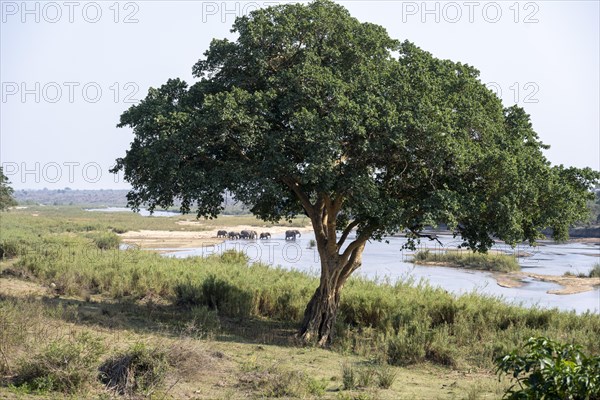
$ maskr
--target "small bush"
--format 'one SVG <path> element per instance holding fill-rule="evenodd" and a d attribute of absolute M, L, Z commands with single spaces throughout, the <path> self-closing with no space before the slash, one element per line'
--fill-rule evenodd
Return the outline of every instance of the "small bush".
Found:
<path fill-rule="evenodd" d="M 380 365 L 370 364 L 363 366 L 356 366 L 350 363 L 344 363 L 342 366 L 342 385 L 343 390 L 353 390 L 359 388 L 364 389 L 375 386 L 382 388 L 389 388 L 393 383 L 396 377 L 396 372 L 391 369 L 387 364 Z"/>
<path fill-rule="evenodd" d="M 15 257 L 20 254 L 21 250 L 21 246 L 18 240 L 12 239 L 2 239 L 0 242 L 0 259 L 5 258 L 10 258 Z"/>
<path fill-rule="evenodd" d="M 221 315 L 236 317 L 242 317 L 250 315 L 253 303 L 251 294 L 228 282 L 214 275 L 210 275 L 199 284 L 195 284 L 191 282 L 181 283 L 175 286 L 176 304 L 190 307 L 197 306 L 206 306 L 208 309 L 217 311 Z"/>
<path fill-rule="evenodd" d="M 28 360 L 21 361 L 15 382 L 17 386 L 24 386 L 35 391 L 58 391 L 66 393 L 74 393 L 81 389 L 85 384 L 91 382 L 95 373 L 95 365 L 104 350 L 102 343 L 97 339 L 88 334 L 82 334 L 73 340 L 62 339 L 49 343 L 41 353 Z"/>
<path fill-rule="evenodd" d="M 240 252 L 233 250 L 228 250 L 223 252 L 220 258 L 223 263 L 231 264 L 246 265 L 249 260 L 248 256 L 243 253 L 244 252 Z"/>
<path fill-rule="evenodd" d="M 196 329 L 203 334 L 208 334 L 218 332 L 220 329 L 220 320 L 216 312 L 207 308 L 203 306 L 199 306 L 197 307 L 193 307 L 190 312 L 192 319 L 192 324 Z"/>
<path fill-rule="evenodd" d="M 500 376 L 506 374 L 511 376 L 517 382 L 509 388 L 503 397 L 507 399 L 593 399 L 600 398 L 600 356 L 588 356 L 582 353 L 580 346 L 569 344 L 562 344 L 543 337 L 532 337 L 522 347 L 496 360 L 497 372 Z"/>
<path fill-rule="evenodd" d="M 426 249 L 427 250 L 422 250 L 415 253 L 414 258 L 415 261 L 427 261 L 431 259 L 432 252 L 431 254 L 430 250 Z"/>
<path fill-rule="evenodd" d="M 164 382 L 165 376 L 168 369 L 168 362 L 166 352 L 156 348 L 149 348 L 142 343 L 138 343 L 133 346 L 127 351 L 112 358 L 103 363 L 99 369 L 100 373 L 99 379 L 107 388 L 123 395 L 130 395 L 138 393 L 148 395 Z"/>
<path fill-rule="evenodd" d="M 357 386 L 365 388 L 370 387 L 375 383 L 376 377 L 376 369 L 372 366 L 368 366 L 358 369 L 358 373 Z"/>
<path fill-rule="evenodd" d="M 393 384 L 397 376 L 397 371 L 388 365 L 381 365 L 377 370 L 378 387 L 385 389 L 389 389 Z"/>
<path fill-rule="evenodd" d="M 353 365 L 349 363 L 344 363 L 342 366 L 342 382 L 344 390 L 351 390 L 356 388 L 357 384 L 357 376 L 355 369 Z"/>
<path fill-rule="evenodd" d="M 275 367 L 263 369 L 255 365 L 251 370 L 245 369 L 246 373 L 239 378 L 240 384 L 250 389 L 260 391 L 263 396 L 269 398 L 289 397 L 306 398 L 310 396 L 320 397 L 324 394 L 326 386 L 325 382 L 314 379 L 307 374 L 301 371 L 282 370 Z"/>
<path fill-rule="evenodd" d="M 396 335 L 392 335 L 388 338 L 387 347 L 387 351 L 388 363 L 392 365 L 404 366 L 424 361 L 426 357 L 428 348 L 431 341 L 431 332 L 426 321 L 413 321 L 408 327 L 400 329 Z"/>
<path fill-rule="evenodd" d="M 100 232 L 98 233 L 92 233 L 85 235 L 92 240 L 93 242 L 100 250 L 118 249 L 121 241 L 121 238 L 113 232 Z"/>
<path fill-rule="evenodd" d="M 596 263 L 590 271 L 588 275 L 591 278 L 600 278 L 600 263 Z"/>

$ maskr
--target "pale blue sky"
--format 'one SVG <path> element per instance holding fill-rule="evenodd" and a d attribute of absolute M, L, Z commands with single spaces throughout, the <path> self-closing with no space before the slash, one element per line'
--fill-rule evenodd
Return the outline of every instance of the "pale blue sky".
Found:
<path fill-rule="evenodd" d="M 126 101 L 144 98 L 149 86 L 158 86 L 174 76 L 192 82 L 191 67 L 202 55 L 212 38 L 233 37 L 229 31 L 235 16 L 275 1 L 242 2 L 149 1 L 45 2 L 2 1 L 0 54 L 2 91 L 0 123 L 0 160 L 15 188 L 128 188 L 127 183 L 107 172 L 117 157 L 123 156 L 132 138 L 130 130 L 115 128 L 120 113 L 131 104 Z M 546 154 L 552 163 L 600 169 L 600 42 L 600 10 L 598 1 L 474 2 L 341 1 L 358 19 L 383 25 L 393 38 L 410 40 L 439 57 L 468 63 L 480 69 L 482 81 L 499 90 L 505 105 L 518 103 L 532 115 L 534 127 L 544 142 L 552 146 Z"/>

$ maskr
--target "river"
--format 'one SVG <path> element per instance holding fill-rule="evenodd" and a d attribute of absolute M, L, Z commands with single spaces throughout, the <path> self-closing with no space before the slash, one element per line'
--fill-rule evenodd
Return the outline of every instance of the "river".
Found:
<path fill-rule="evenodd" d="M 600 314 L 600 288 L 579 294 L 563 295 L 548 294 L 547 291 L 560 288 L 558 284 L 538 281 L 528 278 L 524 279 L 525 285 L 518 288 L 508 288 L 499 286 L 490 272 L 468 270 L 446 267 L 414 265 L 410 260 L 414 252 L 400 249 L 407 240 L 398 236 L 385 239 L 390 243 L 374 241 L 367 243 L 363 256 L 363 266 L 355 273 L 371 279 L 388 279 L 392 281 L 412 279 L 415 283 L 426 279 L 431 285 L 441 287 L 448 291 L 459 295 L 470 292 L 502 297 L 504 301 L 524 305 L 575 311 L 581 313 L 588 311 Z M 319 271 L 320 265 L 317 250 L 308 246 L 315 236 L 311 233 L 306 233 L 294 242 L 284 240 L 284 235 L 275 235 L 268 241 L 227 241 L 219 245 L 170 252 L 169 256 L 177 257 L 204 256 L 221 253 L 227 250 L 235 250 L 244 252 L 252 262 L 259 262 L 275 266 L 303 271 L 315 274 Z M 522 246 L 513 249 L 505 245 L 494 246 L 495 249 L 514 254 L 515 251 L 528 252 L 530 256 L 517 258 L 523 271 L 549 275 L 561 275 L 568 271 L 576 274 L 580 272 L 587 273 L 600 258 L 600 246 L 584 243 L 574 243 L 558 244 L 551 242 L 545 242 L 536 247 Z M 439 239 L 445 247 L 456 247 L 458 241 L 450 236 L 439 235 Z M 424 239 L 421 245 L 432 249 L 441 248 L 440 244 Z"/>

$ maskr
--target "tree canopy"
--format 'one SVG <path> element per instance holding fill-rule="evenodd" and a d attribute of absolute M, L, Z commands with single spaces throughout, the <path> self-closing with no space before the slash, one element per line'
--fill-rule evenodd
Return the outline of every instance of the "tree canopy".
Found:
<path fill-rule="evenodd" d="M 354 19 L 345 8 L 328 0 L 317 0 L 306 5 L 289 4 L 265 8 L 236 19 L 232 31 L 237 34 L 237 40 L 216 39 L 192 69 L 197 82 L 191 85 L 173 78 L 159 88 L 151 88 L 146 98 L 123 113 L 118 126 L 133 128 L 134 139 L 125 157 L 118 159 L 114 172 L 121 170 L 134 189 L 127 195 L 131 206 L 167 207 L 180 199 L 183 212 L 195 211 L 198 216 L 216 217 L 222 209 L 223 194 L 227 191 L 251 207 L 251 212 L 266 221 L 279 221 L 303 213 L 311 218 L 322 263 L 321 297 L 326 296 L 325 282 L 334 283 L 333 303 L 347 277 L 358 267 L 366 240 L 408 230 L 415 240 L 426 226 L 445 222 L 471 249 L 485 251 L 499 238 L 513 245 L 522 241 L 534 242 L 543 228 L 551 227 L 557 240 L 567 238 L 569 225 L 586 217 L 590 189 L 600 176 L 595 170 L 551 166 L 542 153 L 546 147 L 534 131 L 528 114 L 518 106 L 504 107 L 498 97 L 479 80 L 479 72 L 470 65 L 436 58 L 410 42 L 391 39 L 383 27 Z M 313 321 L 312 330 L 321 342 L 329 337 L 328 322 Z M 357 230 L 356 239 L 346 244 L 350 231 Z M 307 317 L 320 313 L 307 307 Z M 325 314 L 336 312 L 334 305 Z"/>
<path fill-rule="evenodd" d="M 8 178 L 4 175 L 2 167 L 0 167 L 0 211 L 3 211 L 7 209 L 12 206 L 15 206 L 17 203 L 13 197 L 13 192 L 14 194 L 13 188 L 9 186 L 9 182 Z"/>

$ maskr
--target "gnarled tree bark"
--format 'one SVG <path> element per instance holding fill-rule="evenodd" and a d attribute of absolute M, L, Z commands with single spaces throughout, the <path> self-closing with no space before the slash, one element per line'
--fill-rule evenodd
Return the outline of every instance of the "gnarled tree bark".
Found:
<path fill-rule="evenodd" d="M 344 200 L 341 196 L 333 200 L 326 195 L 320 195 L 314 205 L 305 202 L 304 207 L 311 218 L 321 262 L 321 270 L 320 283 L 306 308 L 299 334 L 303 341 L 317 344 L 323 346 L 330 344 L 333 336 L 340 300 L 340 293 L 346 281 L 355 270 L 361 266 L 364 247 L 370 235 L 370 231 L 366 229 L 342 251 L 341 250 L 351 230 L 358 226 L 358 222 L 353 221 L 344 229 L 339 240 L 337 238 L 336 218 Z"/>

